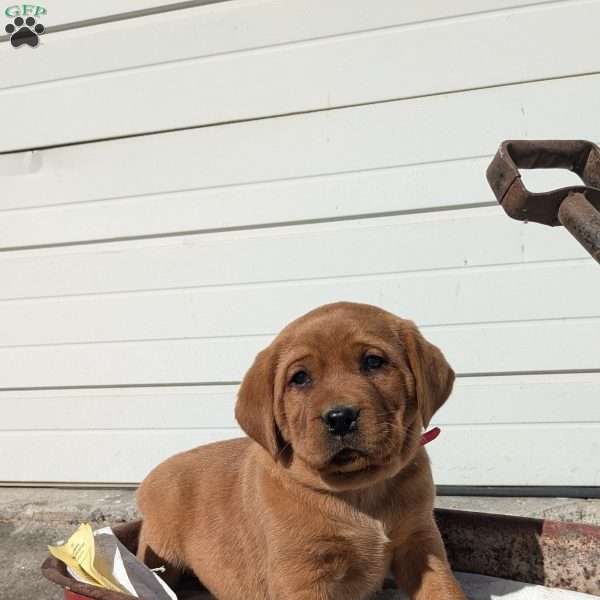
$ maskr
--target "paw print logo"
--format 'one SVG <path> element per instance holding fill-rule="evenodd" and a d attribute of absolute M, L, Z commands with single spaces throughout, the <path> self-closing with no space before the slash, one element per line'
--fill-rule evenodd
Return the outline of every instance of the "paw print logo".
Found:
<path fill-rule="evenodd" d="M 11 34 L 10 42 L 15 48 L 24 44 L 34 47 L 38 44 L 39 40 L 38 36 L 44 32 L 44 26 L 40 23 L 36 24 L 35 18 L 29 16 L 25 20 L 20 16 L 15 18 L 12 24 L 6 24 L 5 31 L 9 34 Z"/>

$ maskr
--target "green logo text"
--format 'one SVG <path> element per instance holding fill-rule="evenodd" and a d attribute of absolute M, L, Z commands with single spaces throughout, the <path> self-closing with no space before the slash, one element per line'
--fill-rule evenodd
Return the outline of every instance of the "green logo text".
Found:
<path fill-rule="evenodd" d="M 42 15 L 47 15 L 47 10 L 43 6 L 26 4 L 18 5 L 19 4 L 10 6 L 5 9 L 5 15 L 10 18 L 17 17 L 22 17 L 31 16 L 38 17 Z"/>

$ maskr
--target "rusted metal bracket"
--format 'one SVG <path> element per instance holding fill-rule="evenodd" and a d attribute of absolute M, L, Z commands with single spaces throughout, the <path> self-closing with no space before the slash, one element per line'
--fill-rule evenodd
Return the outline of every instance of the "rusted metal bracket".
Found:
<path fill-rule="evenodd" d="M 498 201 L 509 216 L 515 219 L 536 222 L 551 226 L 564 225 L 596 261 L 600 263 L 600 148 L 591 142 L 582 140 L 543 140 L 537 141 L 509 140 L 503 142 L 487 170 L 487 179 Z M 547 168 L 562 168 L 575 172 L 582 180 L 585 185 L 567 187 L 540 193 L 529 192 L 523 182 L 518 168 L 534 169 Z"/>
<path fill-rule="evenodd" d="M 556 588 L 568 589 L 594 595 L 600 595 L 600 528 L 588 525 L 550 521 L 528 518 L 463 511 L 437 509 L 436 518 L 446 546 L 450 563 L 455 570 L 483 574 Z"/>

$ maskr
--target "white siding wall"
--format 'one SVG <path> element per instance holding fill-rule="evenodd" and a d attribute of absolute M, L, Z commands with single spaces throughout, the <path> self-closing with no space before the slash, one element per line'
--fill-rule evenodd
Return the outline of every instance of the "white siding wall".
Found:
<path fill-rule="evenodd" d="M 288 320 L 321 303 L 342 299 L 374 303 L 417 321 L 427 336 L 442 347 L 459 375 L 454 396 L 436 418 L 445 434 L 430 447 L 438 483 L 454 485 L 600 485 L 600 281 L 597 267 L 566 231 L 510 221 L 495 203 L 483 174 L 500 141 L 506 138 L 600 138 L 600 58 L 594 29 L 600 18 L 600 1 L 463 0 L 451 3 L 379 1 L 377 10 L 366 0 L 234 0 L 44 34 L 36 50 L 0 44 L 0 110 L 5 116 L 0 144 L 0 398 L 2 408 L 0 482 L 134 483 L 161 459 L 181 449 L 239 434 L 232 417 L 237 384 L 254 356 Z M 48 0 L 48 24 L 56 26 L 133 10 L 173 8 L 168 2 L 111 2 L 86 8 Z M 565 174 L 551 173 L 537 187 L 565 182 Z"/>

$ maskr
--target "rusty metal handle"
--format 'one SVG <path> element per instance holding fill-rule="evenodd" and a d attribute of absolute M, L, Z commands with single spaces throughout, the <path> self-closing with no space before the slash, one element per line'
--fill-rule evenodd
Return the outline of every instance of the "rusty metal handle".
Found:
<path fill-rule="evenodd" d="M 515 219 L 530 221 L 552 226 L 564 225 L 595 259 L 600 263 L 600 148 L 591 142 L 583 140 L 508 140 L 503 142 L 487 170 L 488 181 L 498 201 L 509 216 Z M 519 168 L 535 169 L 542 168 L 562 168 L 570 170 L 579 175 L 585 185 L 567 187 L 540 193 L 530 192 L 523 183 Z"/>
<path fill-rule="evenodd" d="M 558 213 L 558 217 L 560 221 L 590 254 L 600 264 L 600 214 L 586 198 L 584 194 L 580 193 L 572 193 L 561 203 Z"/>
<path fill-rule="evenodd" d="M 518 169 L 563 168 L 578 174 L 587 187 L 600 188 L 600 148 L 594 143 L 584 140 L 505 140 L 501 145 L 487 171 L 488 180 L 499 202 L 502 203 L 502 198 L 508 191 L 513 182 L 522 178 Z M 525 192 L 530 193 L 522 186 Z"/>
<path fill-rule="evenodd" d="M 585 169 L 589 156 L 598 148 L 594 143 L 584 140 L 508 140 L 502 144 L 513 165 L 508 162 L 507 167 L 516 171 L 516 168 L 536 169 L 543 168 L 558 168 L 567 169 L 580 175 L 583 179 L 587 174 Z"/>

